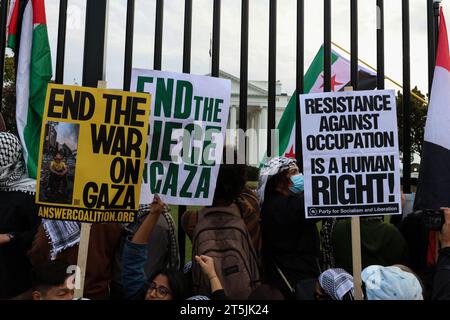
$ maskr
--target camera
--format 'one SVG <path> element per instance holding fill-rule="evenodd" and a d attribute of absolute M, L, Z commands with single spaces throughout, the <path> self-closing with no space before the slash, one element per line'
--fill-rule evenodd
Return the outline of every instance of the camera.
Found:
<path fill-rule="evenodd" d="M 421 210 L 413 211 L 412 215 L 420 220 L 429 230 L 440 231 L 445 221 L 444 211 L 441 209 L 425 209 Z"/>

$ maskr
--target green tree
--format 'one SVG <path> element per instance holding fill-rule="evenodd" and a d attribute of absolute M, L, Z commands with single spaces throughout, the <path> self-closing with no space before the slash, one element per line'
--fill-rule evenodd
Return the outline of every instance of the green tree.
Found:
<path fill-rule="evenodd" d="M 424 130 L 427 116 L 428 105 L 425 105 L 415 97 L 411 96 L 410 110 L 411 110 L 410 120 L 411 126 L 410 134 L 411 140 L 411 154 L 416 153 L 421 155 L 423 147 Z M 403 152 L 404 141 L 403 140 L 403 95 L 398 91 L 397 102 L 397 111 L 398 129 L 399 143 L 400 151 Z M 411 91 L 421 98 L 425 99 L 427 97 L 416 87 Z"/>
<path fill-rule="evenodd" d="M 17 129 L 15 116 L 16 104 L 16 84 L 15 77 L 14 56 L 5 56 L 5 64 L 3 86 L 3 96 L 1 108 L 1 112 L 2 114 L 8 131 L 17 135 Z"/>

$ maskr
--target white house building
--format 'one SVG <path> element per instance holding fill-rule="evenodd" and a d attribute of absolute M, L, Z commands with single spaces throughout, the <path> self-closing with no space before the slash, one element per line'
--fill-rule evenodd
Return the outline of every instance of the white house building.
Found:
<path fill-rule="evenodd" d="M 254 81 L 250 80 L 248 84 L 247 130 L 248 142 L 248 163 L 257 166 L 263 157 L 266 151 L 267 141 L 266 135 L 268 116 L 268 81 Z M 227 129 L 228 127 L 227 140 L 227 144 L 236 144 L 237 135 L 233 135 L 234 130 L 239 128 L 239 104 L 240 78 L 220 70 L 219 75 L 220 78 L 231 80 L 231 94 L 230 111 Z M 282 92 L 282 85 L 280 81 L 276 82 L 276 125 L 277 125 L 286 106 L 291 96 Z M 266 129 L 256 131 L 254 129 Z"/>

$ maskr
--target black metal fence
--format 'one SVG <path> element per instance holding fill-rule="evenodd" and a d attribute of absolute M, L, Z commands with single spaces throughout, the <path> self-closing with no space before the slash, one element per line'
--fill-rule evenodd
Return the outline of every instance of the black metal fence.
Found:
<path fill-rule="evenodd" d="M 107 0 L 87 0 L 86 10 L 83 79 L 83 86 L 97 86 L 97 80 L 104 80 L 104 61 L 107 8 Z M 410 92 L 410 11 L 409 0 L 402 0 L 403 88 L 403 179 L 403 189 L 405 193 L 411 192 L 411 181 Z M 249 40 L 249 0 L 241 0 L 241 19 L 239 128 L 246 131 L 247 121 Z M 277 0 L 269 0 L 269 35 L 268 84 L 268 126 L 269 132 L 267 143 L 268 150 L 271 150 L 271 129 L 275 129 L 276 75 Z M 296 93 L 304 93 L 304 57 L 305 39 L 304 34 L 305 0 L 297 0 L 296 77 Z M 439 14 L 439 0 L 422 0 L 427 2 L 428 58 L 429 90 L 431 89 L 435 60 L 437 37 L 437 21 Z M 129 90 L 131 79 L 135 4 L 135 0 L 127 0 L 125 51 L 123 90 Z M 68 0 L 60 0 L 55 80 L 56 83 L 63 83 Z M 331 91 L 331 33 L 332 29 L 331 12 L 331 0 L 324 0 L 324 91 Z M 358 90 L 358 0 L 349 0 L 351 11 L 350 33 L 351 39 L 351 82 L 354 90 Z M 377 31 L 377 81 L 379 89 L 384 89 L 384 63 L 385 59 L 384 48 L 384 0 L 376 0 L 376 6 L 378 22 Z M 211 67 L 211 76 L 219 77 L 220 56 L 221 0 L 213 0 L 212 62 Z M 183 51 L 183 63 L 182 72 L 191 73 L 192 14 L 193 0 L 185 0 Z M 154 70 L 160 70 L 162 63 L 162 51 L 164 0 L 156 0 L 156 9 L 154 43 Z M 0 73 L 3 77 L 6 39 L 6 31 L 8 0 L 1 0 L 0 43 Z M 181 227 L 179 227 L 179 238 L 182 262 L 184 260 L 185 236 Z M 296 127 L 297 137 L 301 136 L 300 110 L 297 104 Z M 301 138 L 296 140 L 296 150 L 301 150 Z M 186 210 L 186 206 L 179 206 L 179 217 Z M 302 160 L 299 156 L 299 165 L 302 166 Z M 0 100 L 2 95 L 0 90 Z"/>

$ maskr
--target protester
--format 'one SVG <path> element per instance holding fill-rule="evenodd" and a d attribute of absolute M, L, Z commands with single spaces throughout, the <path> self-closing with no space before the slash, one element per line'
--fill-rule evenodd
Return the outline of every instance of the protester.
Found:
<path fill-rule="evenodd" d="M 218 277 L 216 272 L 213 258 L 205 255 L 195 256 L 195 260 L 201 267 L 204 274 L 207 278 L 210 283 L 211 293 L 211 300 L 226 300 L 227 297 L 223 288 L 219 277 Z"/>
<path fill-rule="evenodd" d="M 354 300 L 354 288 L 353 277 L 344 270 L 345 269 L 336 268 L 334 269 L 329 269 L 323 272 L 319 277 L 319 286 L 317 286 L 317 300 Z"/>
<path fill-rule="evenodd" d="M 109 287 L 112 277 L 112 265 L 114 256 L 119 246 L 121 230 L 121 225 L 114 223 L 108 223 L 104 224 L 92 224 L 90 232 L 90 236 L 88 249 L 84 293 L 84 297 L 95 300 L 102 300 L 109 298 Z M 77 265 L 78 251 L 78 246 L 80 239 L 80 230 L 81 224 L 77 222 L 67 221 L 60 221 L 43 219 L 42 223 L 39 227 L 31 248 L 28 254 L 32 264 L 37 265 L 43 264 L 54 259 L 60 259 L 71 265 Z"/>
<path fill-rule="evenodd" d="M 30 273 L 31 266 L 26 254 L 30 247 L 40 221 L 39 220 L 35 203 L 34 197 L 36 186 L 35 181 L 27 177 L 26 168 L 24 163 L 21 144 L 18 138 L 10 133 L 0 132 L 0 299 L 5 299 L 14 297 L 29 288 L 31 284 Z"/>
<path fill-rule="evenodd" d="M 437 300 L 450 300 L 450 208 L 443 208 L 445 217 L 445 222 L 440 233 L 441 248 L 439 252 L 439 256 L 434 277 L 434 282 L 432 295 L 432 299 Z"/>
<path fill-rule="evenodd" d="M 126 298 L 134 300 L 176 300 L 185 299 L 188 295 L 187 280 L 182 272 L 178 270 L 170 269 L 163 270 L 155 273 L 155 276 L 151 277 L 149 281 L 144 269 L 147 260 L 148 246 L 156 245 L 158 244 L 149 243 L 149 239 L 160 216 L 164 208 L 164 204 L 159 197 L 155 194 L 149 213 L 134 235 L 131 241 L 126 241 L 124 245 L 123 254 L 122 282 Z"/>
<path fill-rule="evenodd" d="M 439 258 L 435 255 L 439 252 L 437 246 L 438 231 L 430 230 L 424 222 L 421 214 L 408 214 L 398 226 L 398 227 L 408 246 L 409 250 L 409 261 L 408 266 L 418 274 L 424 283 L 426 289 L 424 298 L 427 300 L 431 298 L 428 294 L 432 293 L 433 281 L 437 259 Z"/>
<path fill-rule="evenodd" d="M 423 300 L 423 288 L 418 278 L 412 273 L 410 269 L 403 266 L 396 265 L 387 267 L 378 265 L 371 265 L 363 270 L 361 276 L 363 283 L 363 290 L 366 300 Z"/>
<path fill-rule="evenodd" d="M 303 192 L 297 192 L 297 187 L 299 171 L 296 160 L 283 157 L 272 158 L 261 170 L 259 181 L 258 191 L 262 204 L 262 254 L 266 280 L 270 284 L 281 290 L 286 297 L 292 298 L 297 283 L 301 280 L 317 278 L 319 274 L 318 260 L 319 256 L 319 237 L 315 219 L 305 219 Z"/>
<path fill-rule="evenodd" d="M 231 299 L 246 299 L 251 292 L 260 282 L 260 260 L 255 245 L 259 247 L 260 240 L 259 207 L 256 195 L 252 191 L 245 187 L 247 176 L 246 165 L 230 164 L 225 163 L 220 166 L 212 206 L 203 208 L 197 212 L 186 212 L 182 218 L 182 225 L 187 234 L 191 237 L 193 248 L 193 255 L 205 255 L 209 252 L 214 252 L 211 256 L 220 267 L 217 272 L 227 296 Z M 202 268 L 193 260 L 192 279 L 194 294 L 210 294 L 209 282 L 204 278 Z M 226 147 L 223 154 L 233 154 L 236 160 L 236 152 Z"/>
<path fill-rule="evenodd" d="M 61 260 L 53 260 L 41 265 L 34 267 L 32 271 L 32 300 L 72 300 L 74 296 L 75 282 L 75 276 L 68 272 L 69 270 L 69 264 Z"/>
<path fill-rule="evenodd" d="M 222 205 L 229 206 L 233 203 L 236 205 L 251 237 L 253 246 L 259 256 L 261 245 L 260 218 L 260 211 L 258 197 L 250 188 L 246 186 L 247 178 L 247 170 L 245 165 L 231 164 L 222 164 L 219 170 L 213 202 L 213 206 L 217 206 Z M 198 210 L 193 210 L 184 212 L 182 219 L 182 226 L 188 237 L 192 240 L 195 228 L 198 222 Z M 223 153 L 232 153 L 227 149 L 231 147 L 225 147 Z"/>
<path fill-rule="evenodd" d="M 147 242 L 152 243 L 156 245 L 148 245 L 147 260 L 144 267 L 145 273 L 148 279 L 158 271 L 165 269 L 174 269 L 178 270 L 180 267 L 180 259 L 175 223 L 171 215 L 170 209 L 166 204 L 164 209 L 157 222 Z M 122 225 L 122 231 L 121 244 L 115 255 L 113 266 L 113 279 L 111 285 L 111 299 L 119 300 L 124 298 L 122 282 L 122 272 L 123 248 L 126 241 L 134 235 L 150 212 L 150 205 L 139 205 L 139 213 L 134 223 Z"/>
<path fill-rule="evenodd" d="M 387 266 L 397 264 L 409 265 L 409 253 L 406 241 L 396 227 L 389 223 L 383 221 L 383 217 L 376 216 L 374 217 L 364 217 L 360 219 L 361 237 L 361 246 L 362 268 L 372 265 L 380 265 Z M 352 252 L 351 227 L 351 219 L 340 219 L 335 223 L 332 234 L 332 242 L 334 251 L 335 267 L 344 269 L 353 275 Z"/>

